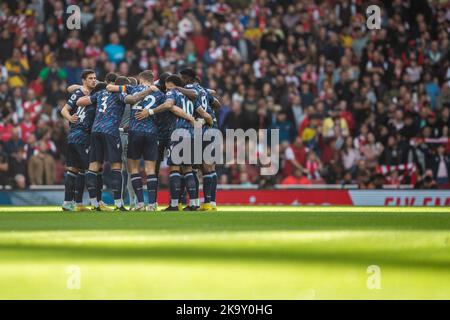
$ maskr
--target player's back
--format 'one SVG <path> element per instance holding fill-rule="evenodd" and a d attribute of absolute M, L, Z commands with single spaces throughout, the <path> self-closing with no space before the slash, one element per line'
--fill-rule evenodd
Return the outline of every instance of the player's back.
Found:
<path fill-rule="evenodd" d="M 172 133 L 175 127 L 177 119 L 175 115 L 171 112 L 170 111 L 167 111 L 156 114 L 155 118 L 158 129 L 158 139 L 161 140 L 170 140 L 171 133 Z"/>
<path fill-rule="evenodd" d="M 174 88 L 173 90 L 169 90 L 166 94 L 166 99 L 170 99 L 174 100 L 174 102 L 175 106 L 181 108 L 187 114 L 191 116 L 194 116 L 194 103 L 186 96 Z M 182 118 L 177 118 L 175 128 L 177 129 L 181 128 L 190 130 L 193 129 L 192 125 L 186 119 Z"/>
<path fill-rule="evenodd" d="M 162 104 L 165 100 L 165 95 L 160 91 L 153 91 L 143 99 L 137 103 L 131 106 L 130 122 L 129 129 L 131 131 L 149 133 L 154 134 L 158 134 L 158 120 L 154 116 L 148 117 L 142 120 L 136 120 L 136 114 L 144 109 L 153 109 L 157 107 Z M 138 85 L 133 89 L 132 94 L 140 92 L 146 89 L 147 87 L 142 85 Z"/>
<path fill-rule="evenodd" d="M 126 94 L 120 93 L 112 93 L 106 90 L 102 90 L 91 96 L 92 103 L 96 105 L 96 113 L 94 123 L 92 128 L 92 132 L 97 132 L 114 135 L 119 135 L 119 128 L 124 111 L 125 105 L 124 98 Z"/>
<path fill-rule="evenodd" d="M 196 91 L 197 93 L 197 97 L 195 101 L 194 102 L 194 108 L 196 109 L 200 106 L 211 116 L 215 125 L 217 124 L 217 120 L 216 115 L 212 106 L 212 104 L 214 100 L 213 96 L 208 92 L 208 90 L 203 87 L 199 84 L 197 83 L 193 83 L 195 84 L 190 84 L 185 87 L 188 89 L 192 89 Z"/>

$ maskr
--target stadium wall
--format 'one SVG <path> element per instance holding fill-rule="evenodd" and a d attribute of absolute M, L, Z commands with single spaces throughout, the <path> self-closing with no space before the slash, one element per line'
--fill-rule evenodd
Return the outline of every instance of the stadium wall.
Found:
<path fill-rule="evenodd" d="M 238 190 L 221 190 L 218 194 L 218 202 L 222 205 L 318 205 L 375 206 L 445 206 L 450 207 L 450 190 L 303 190 Z M 0 205 L 60 205 L 63 200 L 64 192 L 59 190 L 31 190 L 29 191 L 0 191 Z M 158 203 L 163 204 L 168 203 L 169 195 L 168 191 L 162 189 L 158 194 Z M 104 192 L 103 198 L 106 203 L 113 203 L 112 195 L 108 192 Z"/>

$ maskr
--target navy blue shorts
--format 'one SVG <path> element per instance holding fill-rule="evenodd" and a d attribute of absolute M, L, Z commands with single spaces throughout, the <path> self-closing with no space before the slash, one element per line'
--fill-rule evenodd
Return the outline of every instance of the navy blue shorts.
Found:
<path fill-rule="evenodd" d="M 87 170 L 89 165 L 89 144 L 78 144 L 68 143 L 66 151 L 66 167 L 73 167 L 78 169 Z"/>
<path fill-rule="evenodd" d="M 169 151 L 170 147 L 170 138 L 168 139 L 158 139 L 158 160 L 159 162 L 163 161 L 164 157 L 165 157 L 165 153 Z"/>
<path fill-rule="evenodd" d="M 138 160 L 142 158 L 146 161 L 156 161 L 158 157 L 158 142 L 157 135 L 141 133 L 130 131 L 128 134 L 128 142 L 127 159 Z"/>
<path fill-rule="evenodd" d="M 122 147 L 121 140 L 119 135 L 116 136 L 108 134 L 93 132 L 91 135 L 91 141 L 89 157 L 89 162 L 98 162 L 102 163 L 105 161 L 112 163 L 122 163 Z"/>

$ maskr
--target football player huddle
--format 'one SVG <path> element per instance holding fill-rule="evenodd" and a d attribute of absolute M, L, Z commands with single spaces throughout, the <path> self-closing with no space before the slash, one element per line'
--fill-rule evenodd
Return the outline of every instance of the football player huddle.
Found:
<path fill-rule="evenodd" d="M 163 73 L 155 83 L 153 71 L 147 70 L 140 73 L 137 78 L 121 76 L 114 73 L 108 73 L 103 82 L 98 82 L 94 70 L 84 70 L 81 76 L 82 84 L 69 86 L 70 98 L 61 110 L 61 114 L 69 123 L 70 128 L 67 139 L 65 190 L 62 211 L 127 211 L 123 200 L 124 170 L 128 171 L 126 183 L 130 200 L 130 211 L 157 211 L 157 202 L 159 168 L 165 154 L 168 153 L 170 201 L 165 211 L 216 211 L 217 176 L 214 163 L 204 162 L 194 165 L 194 147 L 188 161 L 173 157 L 171 150 L 182 142 L 171 138 L 174 131 L 179 129 L 192 147 L 199 131 L 202 148 L 206 148 L 213 140 L 204 142 L 202 138 L 212 128 L 217 129 L 216 109 L 220 108 L 220 103 L 214 92 L 201 86 L 194 70 L 186 67 L 177 74 Z M 111 167 L 111 185 L 114 197 L 114 208 L 107 207 L 102 200 L 103 176 L 103 167 L 105 162 L 109 162 Z M 202 171 L 204 203 L 200 204 L 198 170 Z M 85 186 L 89 194 L 90 208 L 83 205 L 83 195 Z M 148 204 L 144 203 L 144 182 L 148 193 Z M 140 171 L 141 160 L 144 162 L 145 177 L 143 178 Z"/>

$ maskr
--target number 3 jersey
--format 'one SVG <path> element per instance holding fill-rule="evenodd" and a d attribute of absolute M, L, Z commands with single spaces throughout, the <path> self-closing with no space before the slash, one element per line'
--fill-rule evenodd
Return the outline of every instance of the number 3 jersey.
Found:
<path fill-rule="evenodd" d="M 135 116 L 139 112 L 145 109 L 153 109 L 157 107 L 165 102 L 165 96 L 162 92 L 158 91 L 153 91 L 142 100 L 135 104 L 131 106 L 131 110 L 129 127 L 129 131 L 158 135 L 158 127 L 157 118 L 154 116 L 150 116 L 142 120 L 137 120 Z M 126 92 L 129 94 L 133 94 L 138 93 L 144 91 L 147 87 L 142 85 L 134 86 L 130 86 L 126 85 Z"/>
<path fill-rule="evenodd" d="M 91 101 L 93 105 L 96 105 L 96 113 L 94 122 L 92 128 L 92 132 L 102 133 L 111 135 L 115 136 L 119 136 L 119 128 L 124 111 L 126 105 L 124 101 L 126 94 L 124 93 L 112 93 L 106 90 L 101 90 L 90 96 Z"/>
<path fill-rule="evenodd" d="M 75 123 L 70 123 L 70 130 L 66 141 L 70 144 L 87 144 L 89 141 L 89 137 L 91 130 L 95 117 L 96 109 L 94 104 L 85 107 L 77 106 L 76 103 L 78 99 L 86 95 L 78 88 L 70 97 L 66 104 L 70 107 L 70 115 L 76 114 L 78 117 L 78 121 Z"/>

